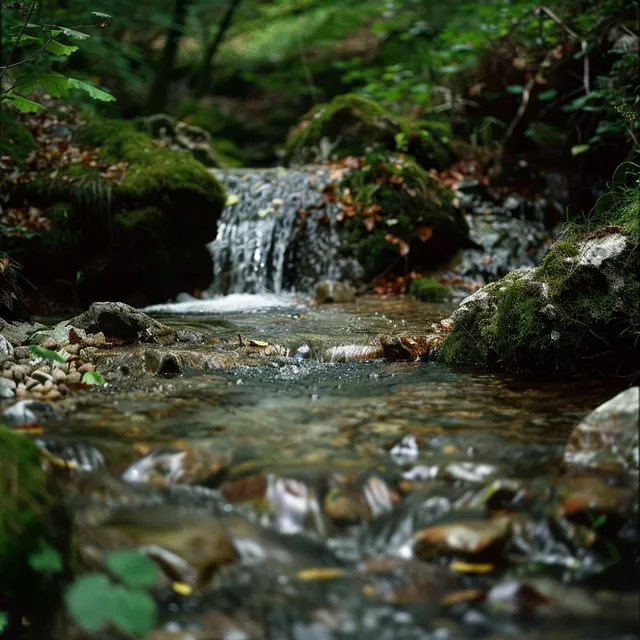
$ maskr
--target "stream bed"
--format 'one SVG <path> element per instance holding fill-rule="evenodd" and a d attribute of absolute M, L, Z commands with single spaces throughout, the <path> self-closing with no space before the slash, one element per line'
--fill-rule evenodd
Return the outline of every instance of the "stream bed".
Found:
<path fill-rule="evenodd" d="M 74 407 L 47 420 L 39 440 L 53 454 L 72 463 L 61 474 L 84 563 L 98 567 L 106 551 L 126 547 L 144 548 L 163 568 L 163 581 L 155 591 L 162 625 L 148 637 L 154 640 L 231 638 L 395 638 L 637 638 L 638 625 L 638 558 L 637 477 L 620 471 L 591 473 L 563 465 L 563 453 L 573 427 L 588 413 L 626 387 L 623 382 L 531 380 L 425 362 L 397 362 L 363 357 L 379 335 L 423 335 L 431 323 L 449 315 L 452 306 L 362 297 L 354 304 L 321 306 L 286 297 L 237 295 L 211 301 L 190 301 L 148 309 L 153 316 L 176 329 L 200 332 L 221 342 L 230 358 L 233 341 L 278 344 L 281 351 L 252 363 L 111 382 L 102 389 L 74 394 Z M 215 352 L 223 347 L 210 344 L 193 347 Z"/>

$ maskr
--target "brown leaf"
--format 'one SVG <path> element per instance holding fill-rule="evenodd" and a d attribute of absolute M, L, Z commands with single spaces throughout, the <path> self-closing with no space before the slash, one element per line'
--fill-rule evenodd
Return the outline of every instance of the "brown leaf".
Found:
<path fill-rule="evenodd" d="M 417 227 L 417 231 L 419 239 L 423 242 L 427 241 L 432 237 L 433 233 L 431 228 L 423 224 L 419 224 Z"/>

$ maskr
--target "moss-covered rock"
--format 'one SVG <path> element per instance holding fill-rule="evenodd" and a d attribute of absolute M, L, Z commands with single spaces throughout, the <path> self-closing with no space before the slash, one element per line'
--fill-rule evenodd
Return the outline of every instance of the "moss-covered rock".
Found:
<path fill-rule="evenodd" d="M 340 187 L 347 211 L 342 232 L 344 241 L 343 252 L 354 255 L 363 268 L 367 279 L 373 278 L 402 260 L 402 268 L 427 269 L 440 265 L 453 256 L 457 250 L 469 244 L 467 223 L 460 211 L 452 206 L 453 194 L 417 164 L 412 158 L 397 154 L 368 154 L 361 169 L 349 171 L 342 180 Z M 354 206 L 357 213 L 352 215 Z"/>
<path fill-rule="evenodd" d="M 70 547 L 70 523 L 61 502 L 61 498 L 50 476 L 43 468 L 42 456 L 38 448 L 28 437 L 0 427 L 0 567 L 0 593 L 3 609 L 9 612 L 10 620 L 18 626 L 23 615 L 28 617 L 35 626 L 44 632 L 46 637 L 54 637 L 52 618 L 60 604 L 60 580 L 64 573 L 64 565 L 57 571 L 38 570 L 33 565 L 33 556 L 46 547 L 58 553 L 64 564 L 69 557 Z"/>
<path fill-rule="evenodd" d="M 0 156 L 6 155 L 11 157 L 15 161 L 22 164 L 29 153 L 37 149 L 37 145 L 31 133 L 25 124 L 17 120 L 14 115 L 4 108 L 0 112 Z"/>
<path fill-rule="evenodd" d="M 375 146 L 390 151 L 405 149 L 418 160 L 423 167 L 446 166 L 451 158 L 451 152 L 448 143 L 449 139 L 441 127 L 422 128 L 408 119 L 393 113 L 374 101 L 352 94 L 344 94 L 336 97 L 329 103 L 318 105 L 304 115 L 296 127 L 291 130 L 286 140 L 286 149 L 293 164 L 308 163 L 349 156 L 361 156 Z"/>
<path fill-rule="evenodd" d="M 410 285 L 409 290 L 409 294 L 420 300 L 427 302 L 443 302 L 451 297 L 451 293 L 448 287 L 444 286 L 434 278 L 427 278 L 421 277 L 413 280 Z"/>
<path fill-rule="evenodd" d="M 588 219 L 569 229 L 563 240 L 554 244 L 538 268 L 514 271 L 464 300 L 452 316 L 453 330 L 438 352 L 438 357 L 446 362 L 503 367 L 510 370 L 549 371 L 570 374 L 581 372 L 609 375 L 637 374 L 640 359 L 640 187 L 637 183 L 631 187 L 625 187 L 607 196 Z"/>
<path fill-rule="evenodd" d="M 24 267 L 32 277 L 45 268 L 66 282 L 83 303 L 101 299 L 118 299 L 137 304 L 162 301 L 192 287 L 205 288 L 210 284 L 213 266 L 205 245 L 215 237 L 217 221 L 225 202 L 224 190 L 216 178 L 188 152 L 171 149 L 158 143 L 131 122 L 110 119 L 91 121 L 77 131 L 74 141 L 81 145 L 100 148 L 98 159 L 102 165 L 116 166 L 113 177 L 106 171 L 84 164 L 71 165 L 62 170 L 53 183 L 48 173 L 27 186 L 26 195 L 44 209 L 53 223 L 52 229 L 26 246 L 23 255 Z"/>

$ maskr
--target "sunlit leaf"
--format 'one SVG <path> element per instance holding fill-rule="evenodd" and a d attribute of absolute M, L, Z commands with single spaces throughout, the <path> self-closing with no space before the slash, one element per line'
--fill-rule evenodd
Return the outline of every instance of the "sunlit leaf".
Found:
<path fill-rule="evenodd" d="M 64 358 L 57 353 L 57 352 L 46 349 L 38 345 L 30 345 L 29 348 L 30 355 L 35 358 L 35 357 L 39 357 L 45 359 L 45 360 L 56 361 L 61 363 L 65 362 Z"/>
<path fill-rule="evenodd" d="M 98 372 L 85 372 L 82 377 L 81 381 L 82 383 L 90 386 L 99 385 L 104 385 L 104 379 L 102 375 Z"/>
<path fill-rule="evenodd" d="M 178 594 L 186 596 L 190 595 L 193 591 L 192 587 L 189 584 L 181 582 L 172 582 L 172 589 Z"/>
<path fill-rule="evenodd" d="M 492 572 L 495 568 L 495 565 L 488 563 L 470 563 L 459 561 L 455 561 L 451 563 L 450 568 L 454 571 L 462 573 L 483 574 Z"/>
<path fill-rule="evenodd" d="M 580 155 L 590 150 L 591 146 L 592 145 L 586 144 L 582 144 L 580 145 L 576 145 L 571 148 L 571 155 L 575 157 L 576 156 Z"/>
<path fill-rule="evenodd" d="M 235 194 L 228 194 L 226 201 L 226 205 L 228 206 L 232 206 L 236 204 L 240 201 L 240 197 Z"/>
<path fill-rule="evenodd" d="M 54 55 L 63 56 L 68 56 L 70 55 L 79 49 L 79 47 L 72 45 L 65 45 L 53 40 L 49 44 L 46 48 L 46 50 Z"/>
<path fill-rule="evenodd" d="M 10 104 L 23 113 L 34 113 L 45 107 L 40 104 L 13 93 L 9 93 L 0 100 L 0 104 Z"/>
<path fill-rule="evenodd" d="M 265 347 L 269 346 L 269 343 L 265 341 L 257 340 L 249 340 L 248 342 L 249 346 L 260 347 Z"/>
<path fill-rule="evenodd" d="M 302 570 L 298 572 L 297 576 L 300 580 L 307 581 L 320 581 L 329 580 L 341 577 L 345 575 L 345 570 L 340 568 L 326 567 L 320 567 L 316 568 L 311 568 Z"/>

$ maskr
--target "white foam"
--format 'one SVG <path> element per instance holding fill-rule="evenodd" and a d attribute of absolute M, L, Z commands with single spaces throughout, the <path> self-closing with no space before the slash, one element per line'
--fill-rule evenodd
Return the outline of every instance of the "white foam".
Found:
<path fill-rule="evenodd" d="M 182 314 L 209 314 L 247 312 L 251 312 L 269 309 L 292 307 L 300 308 L 304 307 L 300 299 L 292 296 L 269 294 L 246 294 L 242 293 L 216 297 L 202 300 L 189 296 L 190 299 L 185 300 L 186 295 L 180 294 L 180 302 L 151 305 L 142 309 L 143 312 Z"/>

